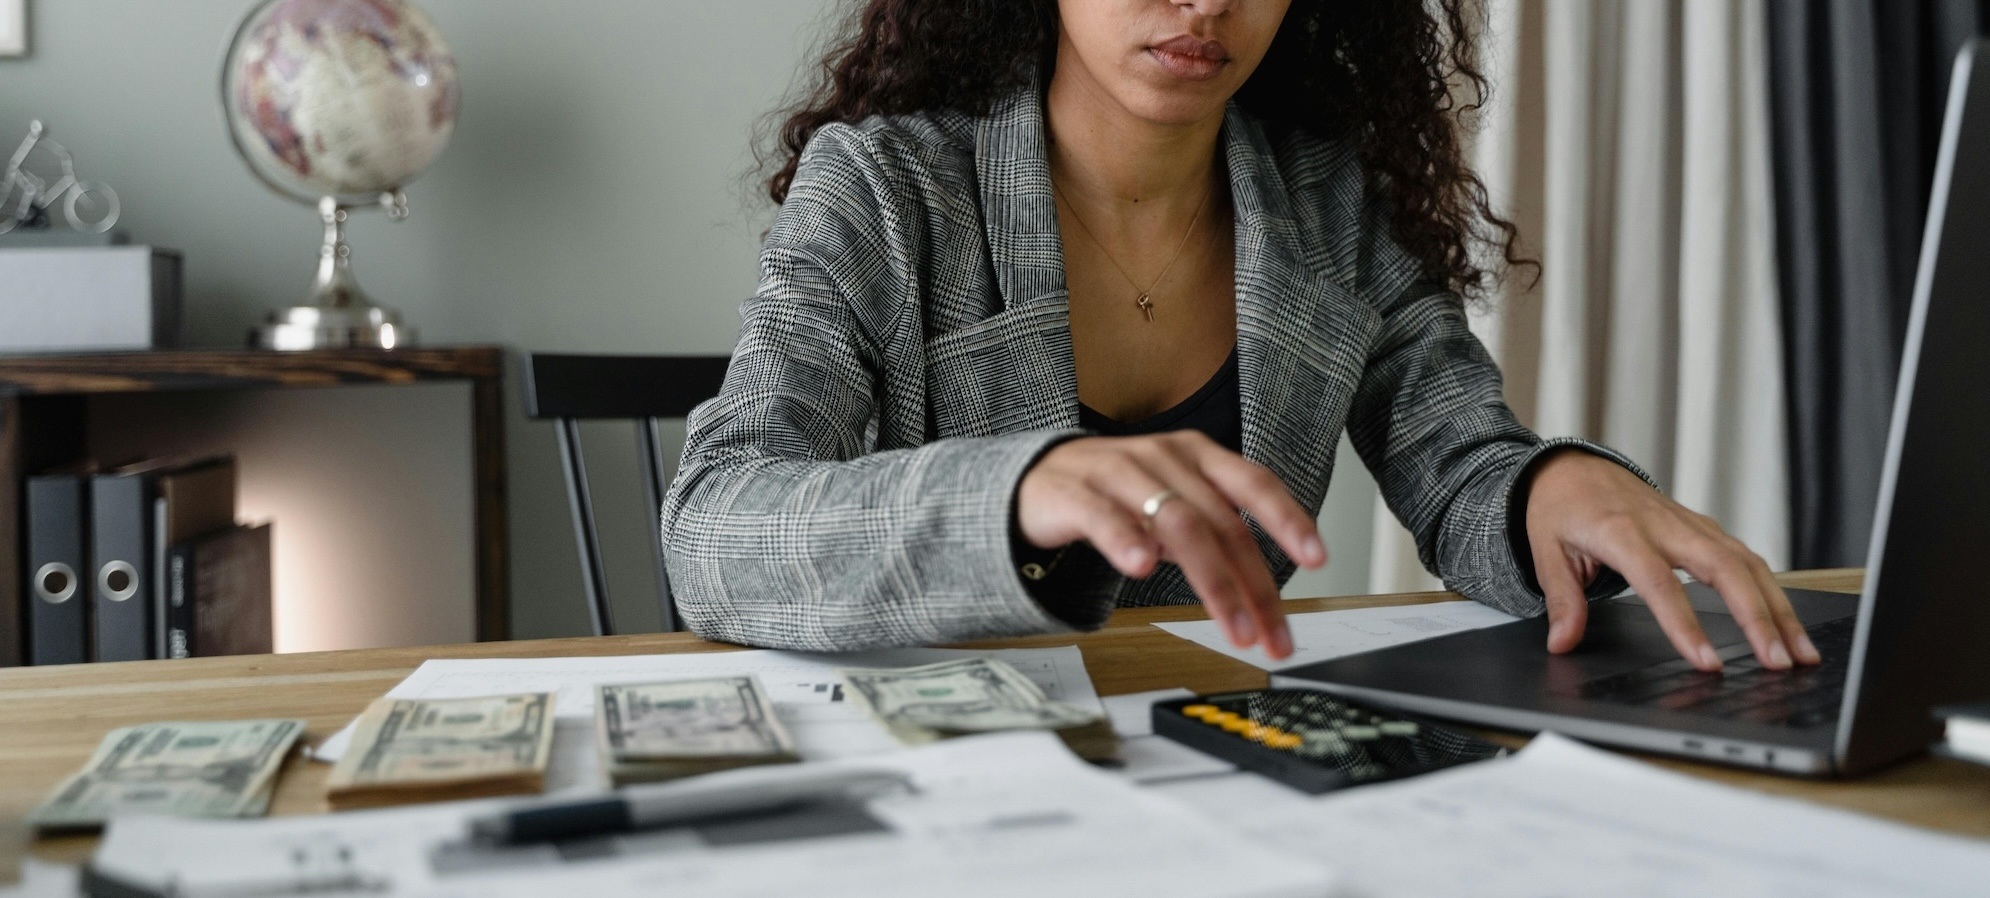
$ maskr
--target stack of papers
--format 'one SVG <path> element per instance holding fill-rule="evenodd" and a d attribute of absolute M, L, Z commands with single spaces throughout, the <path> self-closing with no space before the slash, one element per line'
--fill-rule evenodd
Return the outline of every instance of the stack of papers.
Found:
<path fill-rule="evenodd" d="M 475 863 L 460 862 L 465 819 L 494 805 L 485 802 L 215 824 L 202 821 L 128 817 L 113 823 L 93 864 L 99 872 L 140 887 L 174 886 L 174 894 L 366 894 L 380 896 L 507 896 L 584 895 L 594 898 L 667 895 L 950 896 L 1258 896 L 1327 894 L 1335 882 L 1331 869 L 1320 861 L 1286 856 L 1213 824 L 1182 805 L 1079 762 L 1050 733 L 1020 732 L 961 738 L 880 756 L 828 764 L 909 773 L 917 791 L 873 799 L 828 827 L 770 826 L 747 836 L 683 829 L 611 839 L 585 847 L 490 849 Z"/>
<path fill-rule="evenodd" d="M 1643 896 L 1861 896 L 1979 896 L 1990 879 L 1990 844 L 1907 827 L 1808 803 L 1758 794 L 1659 769 L 1546 733 L 1513 757 L 1318 797 L 1261 802 L 1263 787 L 1207 779 L 1163 787 L 1163 792 L 1190 802 L 1254 843 L 1334 864 L 1343 873 L 1347 894 L 1371 898 L 1466 894 L 1488 898 L 1554 895 Z"/>
<path fill-rule="evenodd" d="M 1194 696 L 1188 689 L 1169 689 L 1108 697 L 1103 700 L 1114 730 L 1120 739 L 1118 773 L 1136 782 L 1149 784 L 1232 773 L 1237 769 L 1234 764 L 1153 733 L 1152 705 L 1158 702 Z"/>

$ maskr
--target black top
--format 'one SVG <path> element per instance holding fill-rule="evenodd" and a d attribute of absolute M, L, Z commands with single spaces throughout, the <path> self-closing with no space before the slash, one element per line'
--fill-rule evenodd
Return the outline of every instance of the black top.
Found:
<path fill-rule="evenodd" d="M 1234 348 L 1222 366 L 1198 391 L 1173 407 L 1135 422 L 1120 422 L 1080 403 L 1080 426 L 1101 436 L 1135 436 L 1190 429 L 1198 430 L 1229 450 L 1241 453 L 1242 436 L 1240 391 L 1237 354 Z M 1048 608 L 1066 583 L 1083 582 L 1086 572 L 1110 569 L 1108 563 L 1088 543 L 1080 542 L 1060 550 L 1040 550 L 1028 544 L 1012 522 L 1012 551 L 1027 590 Z"/>
<path fill-rule="evenodd" d="M 1235 452 L 1241 452 L 1242 439 L 1241 408 L 1237 351 L 1233 348 L 1223 365 L 1204 386 L 1175 406 L 1135 422 L 1120 422 L 1079 403 L 1080 424 L 1083 428 L 1103 436 L 1133 436 L 1192 429 L 1201 431 L 1217 443 Z"/>

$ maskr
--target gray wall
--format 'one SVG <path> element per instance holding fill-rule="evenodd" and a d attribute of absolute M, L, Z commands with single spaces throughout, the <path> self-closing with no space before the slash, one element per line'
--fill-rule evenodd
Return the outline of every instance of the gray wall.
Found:
<path fill-rule="evenodd" d="M 736 338 L 738 302 L 753 290 L 758 237 L 772 215 L 749 181 L 751 128 L 777 103 L 835 5 L 823 0 L 586 0 L 560 4 L 514 0 L 422 0 L 456 51 L 464 94 L 459 126 L 448 152 L 408 191 L 414 215 L 404 223 L 362 213 L 350 229 L 359 279 L 380 300 L 398 306 L 429 344 L 497 343 L 521 349 L 600 352 L 719 352 Z M 124 225 L 137 239 L 185 251 L 191 340 L 198 345 L 234 346 L 267 309 L 300 300 L 315 261 L 317 229 L 312 211 L 265 193 L 228 149 L 215 95 L 219 62 L 232 29 L 253 0 L 31 0 L 31 56 L 0 61 L 0 148 L 11 150 L 32 116 L 44 119 L 87 176 L 112 183 L 124 202 Z M 227 445 L 223 437 L 274 455 L 245 459 L 245 501 L 279 520 L 279 586 L 296 604 L 342 608 L 392 624 L 297 631 L 285 648 L 427 642 L 467 636 L 467 513 L 462 396 L 444 389 L 393 397 L 346 389 L 323 394 L 197 399 L 95 419 L 100 433 L 131 420 L 127 432 L 190 445 Z M 522 637 L 580 633 L 587 626 L 550 428 L 520 419 L 515 388 L 508 397 L 515 633 Z M 588 430 L 589 461 L 610 476 L 598 485 L 619 622 L 629 630 L 657 622 L 644 552 L 650 520 L 632 476 L 633 437 L 605 425 Z M 1374 489 L 1349 454 L 1327 516 L 1334 568 L 1295 583 L 1289 594 L 1360 592 L 1366 580 L 1368 512 Z M 386 467 L 392 487 L 352 483 L 377 501 L 330 504 L 280 486 L 288 477 L 335 484 L 369 464 Z M 248 432 L 266 420 L 273 429 L 311 421 L 361 438 L 301 442 Z M 361 567 L 405 572 L 397 577 L 353 573 Z"/>

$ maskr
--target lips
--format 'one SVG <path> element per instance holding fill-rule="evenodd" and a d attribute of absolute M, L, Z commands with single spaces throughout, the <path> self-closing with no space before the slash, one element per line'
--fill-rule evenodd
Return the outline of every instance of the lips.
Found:
<path fill-rule="evenodd" d="M 1149 54 L 1165 69 L 1176 76 L 1192 80 L 1202 80 L 1213 77 L 1230 61 L 1227 50 L 1220 41 L 1199 39 L 1191 35 L 1183 34 L 1149 47 Z"/>

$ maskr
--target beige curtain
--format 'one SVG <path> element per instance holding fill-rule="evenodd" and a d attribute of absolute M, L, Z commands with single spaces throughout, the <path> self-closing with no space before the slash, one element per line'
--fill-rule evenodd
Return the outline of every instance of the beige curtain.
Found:
<path fill-rule="evenodd" d="M 1472 324 L 1507 373 L 1507 398 L 1524 421 L 1545 435 L 1578 435 L 1600 440 L 1638 459 L 1682 503 L 1716 518 L 1780 570 L 1787 565 L 1789 538 L 1786 447 L 1769 160 L 1766 29 L 1761 0 L 1491 0 L 1484 57 L 1495 93 L 1471 152 L 1499 207 L 1513 217 L 1544 269 L 1537 287 L 1518 276 L 1489 308 L 1475 311 Z M 1438 588 L 1417 560 L 1410 537 L 1378 501 L 1369 588 L 1377 593 Z"/>

